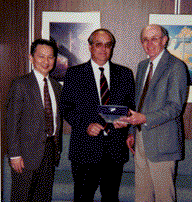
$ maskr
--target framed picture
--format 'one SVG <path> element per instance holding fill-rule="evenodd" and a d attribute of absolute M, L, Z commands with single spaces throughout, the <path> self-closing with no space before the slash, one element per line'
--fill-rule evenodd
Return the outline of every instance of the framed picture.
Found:
<path fill-rule="evenodd" d="M 168 51 L 185 62 L 187 65 L 189 69 L 190 77 L 190 89 L 188 101 L 190 103 L 192 103 L 192 16 L 190 15 L 172 15 L 150 14 L 149 17 L 149 24 L 159 24 L 166 28 L 168 30 L 170 39 L 168 46 Z"/>
<path fill-rule="evenodd" d="M 46 39 L 53 40 L 57 43 L 58 47 L 58 56 L 56 66 L 50 75 L 58 81 L 63 81 L 64 76 L 68 67 L 77 65 L 86 62 L 90 59 L 90 53 L 88 47 L 88 43 L 87 39 L 94 30 L 100 28 L 100 12 L 43 12 L 42 17 L 42 38 Z"/>

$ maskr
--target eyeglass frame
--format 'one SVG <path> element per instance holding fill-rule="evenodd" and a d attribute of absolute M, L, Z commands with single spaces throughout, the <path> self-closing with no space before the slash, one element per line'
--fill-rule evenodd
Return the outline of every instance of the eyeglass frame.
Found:
<path fill-rule="evenodd" d="M 143 37 L 141 41 L 143 44 L 146 43 L 152 42 L 153 43 L 157 43 L 159 39 L 163 38 L 165 36 L 160 36 L 162 37 L 153 37 L 150 39 L 144 38 Z"/>
<path fill-rule="evenodd" d="M 90 45 L 93 45 L 94 44 L 96 48 L 100 48 L 104 46 L 106 49 L 111 49 L 113 47 L 113 43 L 112 42 L 108 42 L 104 44 L 100 42 L 94 42 Z"/>

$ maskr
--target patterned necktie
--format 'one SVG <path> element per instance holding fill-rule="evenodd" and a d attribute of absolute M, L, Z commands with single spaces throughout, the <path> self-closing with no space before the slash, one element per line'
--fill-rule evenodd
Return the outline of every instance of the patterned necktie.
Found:
<path fill-rule="evenodd" d="M 107 104 L 109 101 L 109 90 L 107 80 L 104 74 L 104 69 L 103 67 L 99 67 L 100 72 L 101 70 L 100 81 L 100 89 L 101 101 L 102 105 L 107 105 Z"/>
<path fill-rule="evenodd" d="M 144 86 L 142 95 L 140 99 L 140 102 L 138 108 L 138 112 L 141 112 L 142 107 L 145 99 L 145 97 L 147 93 L 148 88 L 152 77 L 153 71 L 153 64 L 154 63 L 150 62 L 150 67 L 149 71 L 145 84 L 145 86 Z"/>
<path fill-rule="evenodd" d="M 109 94 L 110 94 L 108 86 L 107 80 L 104 74 L 104 69 L 103 67 L 99 67 L 100 72 L 101 70 L 100 81 L 100 89 L 101 101 L 102 105 L 107 105 L 107 104 L 109 101 Z M 107 134 L 104 133 L 104 135 L 107 135 L 109 132 L 109 124 L 105 123 L 107 124 L 104 127 L 104 129 Z"/>
<path fill-rule="evenodd" d="M 46 132 L 48 136 L 52 136 L 53 134 L 54 129 L 53 120 L 53 116 L 52 107 L 50 95 L 49 93 L 47 80 L 48 79 L 44 78 L 44 102 L 45 118 L 46 128 Z"/>

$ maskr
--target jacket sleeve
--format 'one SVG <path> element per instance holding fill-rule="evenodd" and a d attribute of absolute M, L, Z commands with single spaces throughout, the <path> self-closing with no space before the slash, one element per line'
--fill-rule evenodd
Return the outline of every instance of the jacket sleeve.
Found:
<path fill-rule="evenodd" d="M 24 101 L 23 96 L 23 89 L 22 84 L 16 81 L 13 81 L 7 98 L 7 117 L 6 122 L 8 149 L 8 157 L 10 157 L 21 156 L 20 137 L 20 121 L 22 113 L 22 105 Z"/>

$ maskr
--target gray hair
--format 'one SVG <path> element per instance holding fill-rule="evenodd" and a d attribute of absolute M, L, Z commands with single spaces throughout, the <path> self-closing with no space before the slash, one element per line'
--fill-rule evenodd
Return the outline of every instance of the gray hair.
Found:
<path fill-rule="evenodd" d="M 112 45 L 114 48 L 116 41 L 114 36 L 109 30 L 102 28 L 98 29 L 96 29 L 96 30 L 92 32 L 88 39 L 88 42 L 91 46 L 93 43 L 93 39 L 95 34 L 101 31 L 102 31 L 108 34 L 111 38 Z"/>

